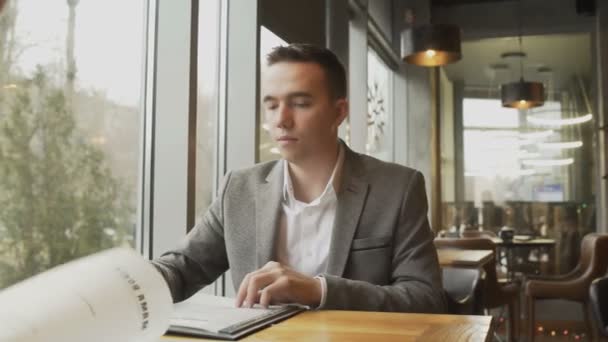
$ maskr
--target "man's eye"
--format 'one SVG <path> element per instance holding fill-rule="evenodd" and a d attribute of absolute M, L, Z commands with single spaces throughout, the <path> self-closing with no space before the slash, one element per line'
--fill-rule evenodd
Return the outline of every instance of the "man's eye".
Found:
<path fill-rule="evenodd" d="M 268 104 L 265 106 L 266 110 L 275 110 L 278 106 L 275 104 Z"/>
<path fill-rule="evenodd" d="M 310 106 L 310 103 L 308 102 L 296 102 L 292 104 L 296 107 L 305 108 Z"/>

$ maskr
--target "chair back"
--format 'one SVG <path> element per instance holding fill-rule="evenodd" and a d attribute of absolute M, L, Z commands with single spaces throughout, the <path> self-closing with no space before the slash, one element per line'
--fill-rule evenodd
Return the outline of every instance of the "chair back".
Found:
<path fill-rule="evenodd" d="M 591 283 L 589 293 L 591 306 L 597 326 L 603 336 L 608 337 L 608 276 L 604 276 L 606 277 L 596 279 Z"/>
<path fill-rule="evenodd" d="M 446 267 L 442 269 L 442 275 L 443 287 L 447 295 L 448 303 L 448 312 L 451 314 L 460 314 L 471 315 L 476 314 L 479 303 L 474 302 L 478 294 L 478 286 L 481 276 L 481 272 L 477 269 L 458 268 Z"/>
<path fill-rule="evenodd" d="M 578 264 L 576 268 L 581 272 L 583 277 L 588 281 L 588 284 L 595 279 L 605 275 L 608 268 L 608 234 L 592 233 L 585 235 L 581 243 L 581 253 Z"/>
<path fill-rule="evenodd" d="M 581 252 L 575 269 L 567 274 L 555 277 L 548 277 L 537 279 L 532 279 L 526 283 L 526 293 L 536 298 L 557 298 L 587 303 L 589 300 L 589 290 L 591 282 L 596 279 L 605 275 L 608 267 L 608 234 L 601 234 L 594 233 L 585 235 L 581 243 Z"/>

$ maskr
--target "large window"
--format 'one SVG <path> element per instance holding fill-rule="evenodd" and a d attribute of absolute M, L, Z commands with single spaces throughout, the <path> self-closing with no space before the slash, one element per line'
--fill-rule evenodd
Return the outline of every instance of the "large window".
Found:
<path fill-rule="evenodd" d="M 577 260 L 581 237 L 596 230 L 596 195 L 597 191 L 596 154 L 593 103 L 593 76 L 596 72 L 592 62 L 592 36 L 588 33 L 571 34 L 529 35 L 524 36 L 523 54 L 507 53 L 520 50 L 519 39 L 506 37 L 482 39 L 462 43 L 463 57 L 459 62 L 443 67 L 441 95 L 442 156 L 443 220 L 443 228 L 454 234 L 471 229 L 497 233 L 503 227 L 513 228 L 518 235 L 542 236 L 556 241 L 547 254 L 520 252 L 517 257 L 518 271 L 529 272 L 563 273 L 571 270 Z M 501 86 L 519 80 L 521 76 L 524 80 L 543 83 L 545 92 L 543 105 L 526 110 L 502 107 Z M 569 54 L 575 46 L 577 55 Z"/>
<path fill-rule="evenodd" d="M 258 161 L 262 162 L 274 160 L 280 158 L 280 152 L 276 143 L 271 138 L 269 132 L 269 128 L 266 123 L 263 106 L 259 107 L 260 118 L 258 128 L 259 139 L 258 154 Z M 288 45 L 285 41 L 274 33 L 262 25 L 260 28 L 260 54 L 259 58 L 260 64 L 260 71 L 261 75 L 264 75 L 266 67 L 266 57 L 274 47 Z M 261 80 L 263 76 L 259 77 Z"/>
<path fill-rule="evenodd" d="M 142 92 L 145 1 L 11 0 L 0 9 L 0 289 L 65 261 L 106 248 L 119 245 L 134 245 L 139 182 L 140 132 Z"/>
<path fill-rule="evenodd" d="M 543 107 L 527 111 L 502 108 L 499 99 L 464 98 L 463 102 L 465 203 L 461 207 L 460 220 L 465 227 L 478 226 L 488 230 L 496 231 L 504 226 L 515 228 L 518 234 L 532 234 L 556 238 L 556 257 L 550 265 L 540 267 L 545 270 L 562 273 L 571 269 L 577 259 L 576 248 L 582 235 L 595 230 L 594 192 L 590 182 L 592 178 L 592 160 L 589 156 L 589 139 L 581 133 L 589 128 L 583 123 L 573 123 L 588 117 L 585 111 L 575 106 L 565 93 L 561 101 L 546 101 Z"/>
<path fill-rule="evenodd" d="M 484 200 L 502 203 L 509 201 L 564 201 L 568 197 L 565 192 L 569 187 L 569 166 L 573 150 L 559 148 L 558 142 L 563 140 L 564 133 L 554 128 L 531 125 L 524 119 L 532 114 L 518 112 L 518 110 L 502 108 L 498 99 L 481 99 L 465 98 L 463 104 L 464 141 L 466 200 L 481 204 Z M 541 108 L 546 117 L 556 119 L 561 117 L 561 104 L 557 102 L 548 102 Z"/>

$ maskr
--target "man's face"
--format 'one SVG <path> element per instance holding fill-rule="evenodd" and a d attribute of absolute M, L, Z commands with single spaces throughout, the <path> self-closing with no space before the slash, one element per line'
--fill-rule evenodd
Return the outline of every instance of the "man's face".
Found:
<path fill-rule="evenodd" d="M 318 64 L 309 62 L 279 62 L 267 68 L 262 81 L 262 98 L 266 121 L 268 125 L 272 139 L 277 142 L 283 158 L 291 162 L 314 160 L 315 156 L 322 155 L 337 141 L 337 129 L 347 114 L 347 104 L 345 99 L 333 99 L 330 93 L 324 71 Z"/>

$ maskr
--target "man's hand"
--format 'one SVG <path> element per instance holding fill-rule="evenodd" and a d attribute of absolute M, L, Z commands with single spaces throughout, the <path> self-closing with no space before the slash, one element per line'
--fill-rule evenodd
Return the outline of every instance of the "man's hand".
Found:
<path fill-rule="evenodd" d="M 322 294 L 321 284 L 319 280 L 299 273 L 276 262 L 268 262 L 265 266 L 258 270 L 247 274 L 243 280 L 239 288 L 236 300 L 236 307 L 252 307 L 254 303 L 259 303 L 266 308 L 269 304 L 288 303 L 295 303 L 307 305 L 311 307 L 318 307 L 320 303 Z"/>

